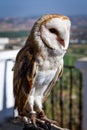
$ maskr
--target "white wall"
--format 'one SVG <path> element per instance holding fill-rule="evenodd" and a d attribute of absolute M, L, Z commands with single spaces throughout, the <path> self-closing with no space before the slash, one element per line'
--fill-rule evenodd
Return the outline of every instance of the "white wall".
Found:
<path fill-rule="evenodd" d="M 6 44 L 9 44 L 9 38 L 0 38 L 0 50 L 3 50 L 4 49 Z"/>
<path fill-rule="evenodd" d="M 0 38 L 0 44 L 8 44 L 9 42 L 9 38 Z"/>

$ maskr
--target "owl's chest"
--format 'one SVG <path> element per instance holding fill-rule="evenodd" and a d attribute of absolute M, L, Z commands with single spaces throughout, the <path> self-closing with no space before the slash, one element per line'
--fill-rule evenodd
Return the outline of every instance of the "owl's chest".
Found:
<path fill-rule="evenodd" d="M 47 86 L 51 81 L 54 77 L 59 66 L 61 66 L 59 71 L 60 73 L 61 68 L 62 70 L 63 64 L 63 58 L 61 58 L 57 56 L 51 55 L 52 54 L 48 55 L 50 54 L 44 52 L 44 57 L 38 57 L 38 70 L 35 82 L 35 86 Z"/>
<path fill-rule="evenodd" d="M 41 86 L 39 87 L 47 86 L 48 86 L 48 85 L 52 80 L 54 77 L 57 70 L 55 69 L 53 70 L 41 71 L 42 70 L 38 71 L 35 82 L 35 86 Z"/>
<path fill-rule="evenodd" d="M 40 71 L 44 71 L 53 70 L 58 68 L 59 64 L 63 65 L 63 58 L 64 54 L 62 52 L 60 56 L 59 54 L 59 51 L 51 50 L 43 47 L 41 51 L 41 54 L 38 58 L 38 62 L 39 60 L 38 65 L 38 70 Z"/>
<path fill-rule="evenodd" d="M 60 67 L 59 68 L 60 69 L 59 72 L 60 72 L 62 68 L 63 64 L 62 65 L 62 60 L 61 62 L 57 62 L 57 60 L 53 59 L 54 60 L 50 59 L 49 60 L 45 60 L 42 62 L 43 63 L 38 66 L 38 70 L 35 82 L 35 86 L 42 86 L 40 87 L 45 86 L 47 87 L 54 77 L 57 71 L 58 70 L 58 66 L 62 66 Z"/>
<path fill-rule="evenodd" d="M 63 59 L 59 60 L 59 58 L 57 57 L 46 57 L 48 58 L 43 58 L 39 60 L 38 69 L 40 71 L 45 71 L 54 70 L 58 68 L 59 64 L 61 64 L 62 66 L 63 61 L 62 63 Z"/>

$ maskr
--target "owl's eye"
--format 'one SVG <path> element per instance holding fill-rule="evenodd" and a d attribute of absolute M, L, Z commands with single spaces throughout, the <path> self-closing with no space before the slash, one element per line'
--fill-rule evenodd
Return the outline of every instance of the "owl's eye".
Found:
<path fill-rule="evenodd" d="M 48 30 L 51 31 L 49 32 L 56 34 L 57 34 L 57 30 L 53 28 L 52 28 Z"/>

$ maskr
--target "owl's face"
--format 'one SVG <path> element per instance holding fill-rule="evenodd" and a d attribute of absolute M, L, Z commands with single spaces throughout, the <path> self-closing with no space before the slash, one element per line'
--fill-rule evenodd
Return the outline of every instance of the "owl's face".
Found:
<path fill-rule="evenodd" d="M 33 28 L 34 32 L 34 35 L 36 42 L 37 40 L 40 46 L 43 44 L 47 47 L 54 50 L 58 50 L 60 53 L 64 51 L 66 51 L 66 48 L 67 50 L 69 44 L 70 28 L 71 23 L 70 22 L 69 18 L 65 16 L 61 15 L 46 15 L 42 17 L 41 17 L 35 24 Z"/>
<path fill-rule="evenodd" d="M 66 50 L 68 46 L 69 42 L 70 25 L 68 20 L 63 20 L 59 18 L 54 18 L 48 21 L 43 25 L 42 25 L 40 30 L 41 32 L 41 36 L 42 40 L 46 43 L 44 44 L 47 44 L 48 47 L 55 49 L 60 49 L 58 48 Z"/>

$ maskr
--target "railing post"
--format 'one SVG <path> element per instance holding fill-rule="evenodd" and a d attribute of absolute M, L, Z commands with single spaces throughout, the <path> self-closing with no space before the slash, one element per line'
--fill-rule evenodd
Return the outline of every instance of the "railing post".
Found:
<path fill-rule="evenodd" d="M 87 57 L 85 58 L 79 59 L 77 60 L 75 65 L 77 69 L 78 68 L 82 73 L 83 81 L 83 114 L 82 112 L 83 116 L 83 119 L 82 124 L 83 130 L 87 130 Z"/>

